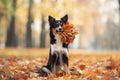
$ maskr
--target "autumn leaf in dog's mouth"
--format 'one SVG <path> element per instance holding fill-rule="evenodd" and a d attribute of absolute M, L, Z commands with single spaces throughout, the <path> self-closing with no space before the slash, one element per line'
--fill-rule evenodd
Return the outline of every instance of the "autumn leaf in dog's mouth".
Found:
<path fill-rule="evenodd" d="M 66 44 L 72 43 L 75 38 L 75 35 L 79 34 L 78 33 L 78 32 L 74 27 L 72 23 L 71 25 L 68 21 L 67 23 L 63 24 L 63 32 L 60 32 L 61 41 Z"/>

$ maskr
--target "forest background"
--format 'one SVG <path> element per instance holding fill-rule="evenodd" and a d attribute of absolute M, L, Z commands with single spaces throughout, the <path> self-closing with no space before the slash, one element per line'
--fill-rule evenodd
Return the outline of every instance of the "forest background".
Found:
<path fill-rule="evenodd" d="M 70 23 L 74 24 L 74 28 L 75 26 L 79 32 L 79 33 L 74 41 L 69 47 L 71 48 L 78 49 L 99 50 L 120 50 L 120 5 L 120 0 L 0 0 L 0 48 L 12 47 L 23 48 L 47 48 L 50 46 L 49 41 L 49 29 L 48 16 L 50 15 L 58 19 L 62 17 L 66 14 L 68 14 Z"/>

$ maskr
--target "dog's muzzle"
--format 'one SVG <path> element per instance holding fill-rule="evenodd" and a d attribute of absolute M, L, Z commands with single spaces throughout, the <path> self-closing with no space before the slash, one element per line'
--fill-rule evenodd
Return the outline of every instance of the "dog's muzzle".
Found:
<path fill-rule="evenodd" d="M 58 32 L 62 32 L 64 30 L 61 28 L 57 28 L 56 31 Z"/>

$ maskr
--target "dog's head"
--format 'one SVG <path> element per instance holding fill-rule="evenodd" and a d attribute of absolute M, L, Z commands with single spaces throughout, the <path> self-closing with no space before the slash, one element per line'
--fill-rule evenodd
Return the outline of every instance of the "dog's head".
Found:
<path fill-rule="evenodd" d="M 62 32 L 63 30 L 62 26 L 64 26 L 62 25 L 68 21 L 68 15 L 67 14 L 59 20 L 57 20 L 51 16 L 48 17 L 48 19 L 50 26 L 51 30 L 53 28 L 55 28 L 57 32 Z"/>

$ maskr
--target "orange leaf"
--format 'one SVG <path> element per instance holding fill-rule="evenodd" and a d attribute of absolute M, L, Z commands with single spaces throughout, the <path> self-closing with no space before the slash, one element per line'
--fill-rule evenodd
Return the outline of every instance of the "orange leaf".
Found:
<path fill-rule="evenodd" d="M 86 66 L 82 64 L 78 66 L 80 67 L 79 68 L 82 70 L 84 70 Z"/>

